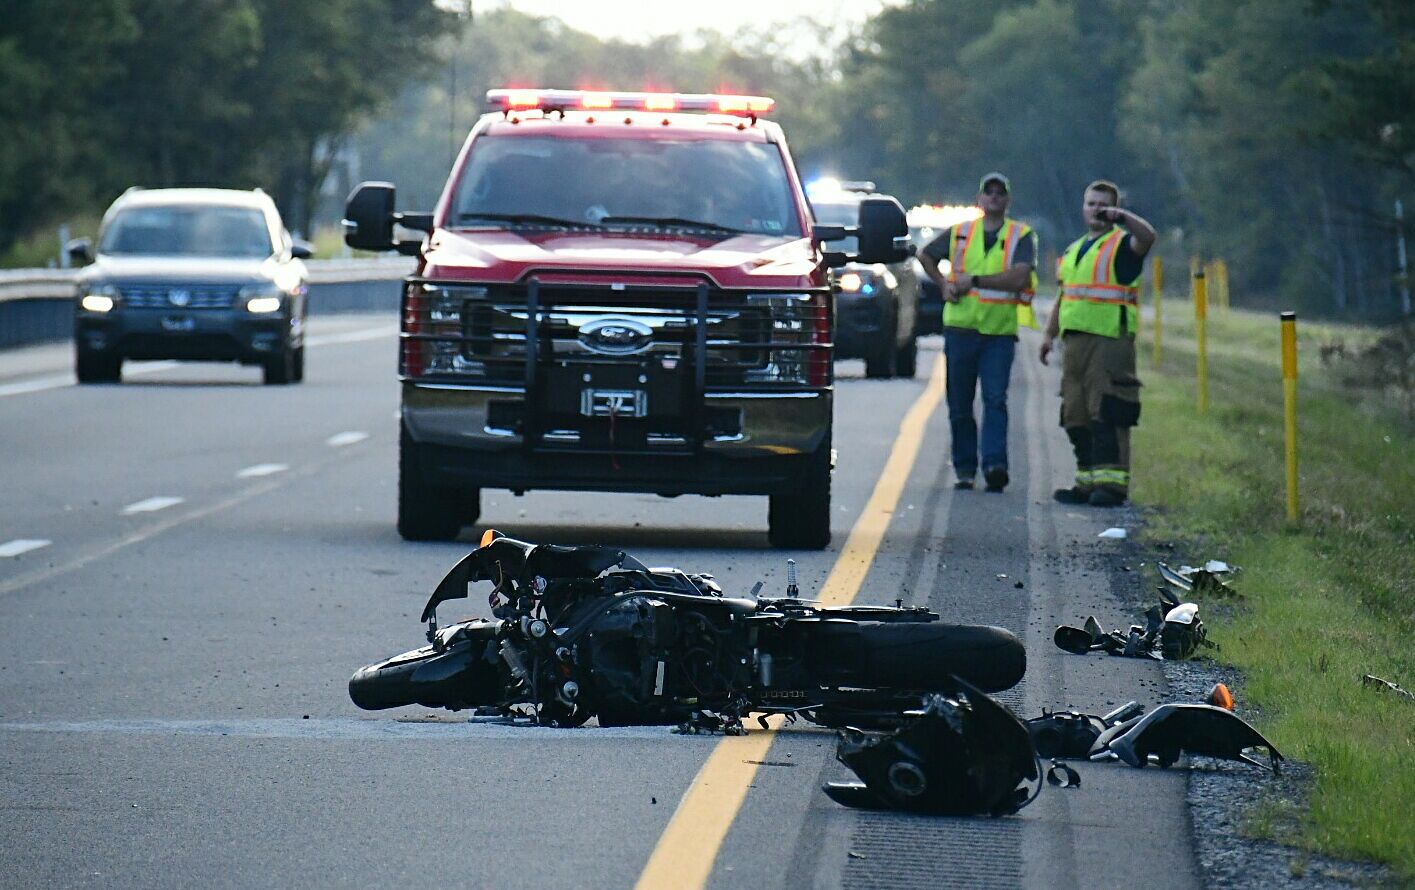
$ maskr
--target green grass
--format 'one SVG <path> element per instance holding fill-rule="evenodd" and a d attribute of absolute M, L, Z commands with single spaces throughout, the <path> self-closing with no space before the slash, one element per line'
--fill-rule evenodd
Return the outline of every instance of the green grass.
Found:
<path fill-rule="evenodd" d="M 1143 419 L 1134 436 L 1134 499 L 1153 508 L 1145 535 L 1152 540 L 1175 540 L 1187 560 L 1220 557 L 1245 568 L 1236 583 L 1245 598 L 1236 610 L 1207 610 L 1210 637 L 1223 645 L 1218 657 L 1244 671 L 1246 704 L 1258 709 L 1260 726 L 1286 755 L 1312 763 L 1319 771 L 1308 811 L 1291 829 L 1284 820 L 1252 818 L 1249 826 L 1312 850 L 1391 863 L 1408 880 L 1415 873 L 1415 702 L 1361 686 L 1367 672 L 1415 687 L 1415 533 L 1415 449 L 1410 448 L 1412 424 L 1389 393 L 1348 388 L 1343 366 L 1324 367 L 1318 359 L 1319 346 L 1340 338 L 1350 347 L 1375 341 L 1378 331 L 1299 322 L 1299 444 L 1301 519 L 1294 527 L 1286 522 L 1282 400 L 1278 317 L 1237 312 L 1209 317 L 1210 411 L 1197 416 L 1194 324 L 1187 302 L 1166 301 L 1162 368 L 1152 369 L 1149 326 L 1142 332 Z"/>
<path fill-rule="evenodd" d="M 45 268 L 51 263 L 57 263 L 62 246 L 58 239 L 58 223 L 38 228 L 16 242 L 7 250 L 0 254 L 0 269 L 27 268 Z M 71 238 L 84 237 L 94 238 L 99 227 L 101 215 L 81 216 L 69 221 Z"/>

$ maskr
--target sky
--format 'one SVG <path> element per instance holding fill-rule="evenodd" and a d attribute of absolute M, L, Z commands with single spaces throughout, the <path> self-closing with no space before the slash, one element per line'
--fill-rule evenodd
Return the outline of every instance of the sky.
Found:
<path fill-rule="evenodd" d="M 745 27 L 767 27 L 777 23 L 807 17 L 836 29 L 845 29 L 864 20 L 884 6 L 898 0 L 713 0 L 695 3 L 671 2 L 653 4 L 618 0 L 472 0 L 473 10 L 510 6 L 527 14 L 559 18 L 573 28 L 591 33 L 602 38 L 617 37 L 637 42 L 668 34 L 688 34 L 701 28 L 732 34 Z M 442 0 L 449 5 L 456 5 L 452 0 Z"/>

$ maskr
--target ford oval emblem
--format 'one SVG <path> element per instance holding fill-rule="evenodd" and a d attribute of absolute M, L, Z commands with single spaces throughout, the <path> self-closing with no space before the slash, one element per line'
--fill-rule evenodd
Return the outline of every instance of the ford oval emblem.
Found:
<path fill-rule="evenodd" d="M 642 322 L 621 318 L 603 318 L 588 322 L 580 327 L 578 336 L 582 344 L 590 350 L 598 353 L 620 355 L 642 352 L 651 345 L 653 337 L 653 329 Z"/>
<path fill-rule="evenodd" d="M 169 301 L 172 305 L 180 307 L 186 306 L 190 303 L 191 295 L 190 291 L 181 289 L 169 290 L 168 297 Z"/>

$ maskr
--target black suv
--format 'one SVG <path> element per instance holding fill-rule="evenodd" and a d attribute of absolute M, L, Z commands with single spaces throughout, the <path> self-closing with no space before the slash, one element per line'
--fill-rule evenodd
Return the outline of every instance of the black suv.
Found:
<path fill-rule="evenodd" d="M 79 263 L 90 263 L 79 276 L 75 305 L 76 374 L 80 383 L 118 382 L 124 359 L 169 359 L 227 361 L 262 365 L 265 384 L 299 383 L 304 373 L 304 334 L 308 290 L 303 260 L 313 254 L 309 245 L 293 240 L 283 225 L 273 201 L 264 192 L 217 189 L 129 189 L 105 213 L 95 252 L 87 238 L 71 242 L 68 252 Z"/>
<path fill-rule="evenodd" d="M 914 377 L 917 363 L 917 323 L 920 283 L 916 262 L 909 256 L 902 261 L 890 264 L 853 262 L 834 270 L 831 277 L 836 290 L 836 313 L 835 358 L 864 358 L 867 377 L 873 378 Z M 816 183 L 807 193 L 817 223 L 828 225 L 855 225 L 861 201 L 875 191 L 874 184 L 867 181 L 823 184 Z M 854 245 L 847 240 L 842 250 L 854 253 Z"/>

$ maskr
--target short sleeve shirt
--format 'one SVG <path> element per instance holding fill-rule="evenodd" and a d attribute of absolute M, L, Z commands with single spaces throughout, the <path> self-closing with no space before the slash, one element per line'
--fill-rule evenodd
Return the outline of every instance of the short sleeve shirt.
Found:
<path fill-rule="evenodd" d="M 951 259 L 950 254 L 954 227 L 950 227 L 923 248 L 923 252 L 936 261 Z M 1034 231 L 1031 236 L 1024 238 L 1017 244 L 1012 261 L 1013 265 L 1027 265 L 1036 268 L 1036 239 Z M 1001 229 L 990 232 L 983 229 L 983 245 L 985 250 L 990 250 L 996 242 Z"/>

